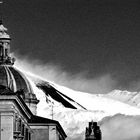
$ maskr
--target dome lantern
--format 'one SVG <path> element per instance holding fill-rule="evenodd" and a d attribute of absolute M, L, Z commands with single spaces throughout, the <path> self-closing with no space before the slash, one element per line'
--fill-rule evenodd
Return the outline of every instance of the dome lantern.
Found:
<path fill-rule="evenodd" d="M 15 60 L 15 59 L 10 57 L 10 42 L 11 38 L 10 37 L 7 33 L 7 28 L 5 28 L 2 24 L 2 23 L 1 21 L 0 28 L 0 65 L 13 65 Z"/>

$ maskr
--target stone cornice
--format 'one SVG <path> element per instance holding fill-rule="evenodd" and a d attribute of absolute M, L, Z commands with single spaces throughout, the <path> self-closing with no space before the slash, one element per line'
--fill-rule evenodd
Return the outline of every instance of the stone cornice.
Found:
<path fill-rule="evenodd" d="M 4 102 L 10 101 L 14 102 L 16 105 L 20 110 L 24 116 L 28 119 L 30 119 L 32 115 L 31 111 L 29 109 L 20 96 L 14 95 L 9 95 L 11 94 L 7 95 L 8 94 L 5 95 L 1 94 L 0 97 L 0 101 L 6 101 Z"/>

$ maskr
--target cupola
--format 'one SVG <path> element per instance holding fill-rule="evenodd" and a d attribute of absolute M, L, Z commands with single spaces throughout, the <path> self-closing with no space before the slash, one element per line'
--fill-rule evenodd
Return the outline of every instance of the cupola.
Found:
<path fill-rule="evenodd" d="M 15 59 L 10 56 L 10 43 L 11 39 L 7 32 L 7 28 L 4 27 L 1 21 L 0 22 L 0 85 L 8 88 L 14 92 L 21 90 L 23 91 L 23 94 L 21 96 L 25 102 L 32 112 L 34 114 L 36 114 L 37 105 L 39 101 L 37 100 L 36 96 L 33 91 L 30 83 L 27 77 L 20 71 L 13 66 L 15 61 Z"/>

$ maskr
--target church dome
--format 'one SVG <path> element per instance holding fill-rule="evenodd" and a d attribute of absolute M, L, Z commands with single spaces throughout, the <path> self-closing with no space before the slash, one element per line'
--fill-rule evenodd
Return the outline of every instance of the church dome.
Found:
<path fill-rule="evenodd" d="M 37 100 L 36 96 L 33 91 L 30 83 L 26 76 L 21 72 L 14 67 L 13 67 L 15 60 L 14 58 L 11 58 L 10 53 L 10 43 L 11 39 L 7 32 L 7 28 L 5 28 L 1 23 L 0 25 L 0 86 L 3 87 L 7 88 L 14 92 L 21 91 L 20 93 L 27 106 L 29 107 L 33 114 L 36 114 L 36 110 L 37 106 L 36 105 L 38 104 L 39 100 Z"/>
<path fill-rule="evenodd" d="M 18 70 L 14 67 L 6 65 L 0 65 L 0 85 L 2 85 L 6 87 L 7 87 L 14 92 L 21 90 L 23 90 L 25 94 L 32 93 L 33 93 L 32 87 L 31 86 L 28 80 L 23 73 Z"/>

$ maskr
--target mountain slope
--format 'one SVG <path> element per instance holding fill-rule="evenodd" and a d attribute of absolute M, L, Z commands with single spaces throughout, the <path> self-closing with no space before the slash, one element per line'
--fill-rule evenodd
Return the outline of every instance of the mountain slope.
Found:
<path fill-rule="evenodd" d="M 54 109 L 53 107 L 54 112 L 53 117 L 59 121 L 63 127 L 66 132 L 68 136 L 67 140 L 80 140 L 84 139 L 85 126 L 86 127 L 88 123 L 88 122 L 92 120 L 97 121 L 102 121 L 105 117 L 109 117 L 109 121 L 113 118 L 112 124 L 114 128 L 114 131 L 118 129 L 118 127 L 121 127 L 121 123 L 123 124 L 128 115 L 134 116 L 136 115 L 140 115 L 140 109 L 113 99 L 108 98 L 103 95 L 97 95 L 86 93 L 76 91 L 54 84 L 54 87 L 58 90 L 64 94 L 68 96 L 88 109 L 86 110 L 79 108 L 75 110 L 67 108 L 65 108 L 60 102 L 58 105 L 58 103 L 54 101 Z M 101 129 L 103 132 L 103 139 L 106 140 L 111 140 L 112 136 L 106 134 L 106 131 L 111 131 L 110 126 L 108 129 L 107 120 L 103 121 L 103 126 L 102 124 Z M 117 114 L 125 114 L 125 116 L 123 116 L 123 121 L 119 120 L 119 126 L 115 124 L 115 121 L 117 121 L 116 116 L 115 117 L 113 116 Z M 43 113 L 37 112 L 41 115 L 46 116 L 44 117 L 48 117 L 50 116 L 44 113 L 46 112 L 51 111 L 50 107 L 49 106 L 45 108 L 44 107 Z M 113 139 L 119 139 L 121 140 L 118 133 L 116 133 L 116 138 Z M 123 127 L 123 131 L 126 131 L 125 127 Z M 43 109 L 41 107 L 39 110 Z"/>
<path fill-rule="evenodd" d="M 117 90 L 113 90 L 113 91 L 105 95 L 105 97 L 117 100 L 133 106 L 135 106 L 139 108 L 140 108 L 140 93 L 138 92 L 133 92 L 125 91 Z"/>
<path fill-rule="evenodd" d="M 86 127 L 88 123 L 88 122 L 92 120 L 101 122 L 100 126 L 103 133 L 103 140 L 114 140 L 118 140 L 116 139 L 122 140 L 119 134 L 125 132 L 124 139 L 128 139 L 128 134 L 127 134 L 129 129 L 132 129 L 131 133 L 136 125 L 136 121 L 137 119 L 139 124 L 140 123 L 139 119 L 140 117 L 136 115 L 140 115 L 140 110 L 138 107 L 137 109 L 137 104 L 133 104 L 133 106 L 127 101 L 135 100 L 138 95 L 139 94 L 129 93 L 118 92 L 116 89 L 116 93 L 113 92 L 105 95 L 97 94 L 92 94 L 76 91 L 73 90 L 50 82 L 49 84 L 56 90 L 62 93 L 63 97 L 67 96 L 69 98 L 65 98 L 68 102 L 76 106 L 77 109 L 73 109 L 67 108 L 61 103 L 61 99 L 58 103 L 57 100 L 53 99 L 53 96 L 48 95 L 46 103 L 46 95 L 44 91 L 39 88 L 36 87 L 35 84 L 40 84 L 40 80 L 38 79 L 34 79 L 36 80 L 31 81 L 31 83 L 37 96 L 37 97 L 40 101 L 38 105 L 38 115 L 49 118 L 52 118 L 58 120 L 61 124 L 65 131 L 68 136 L 67 140 L 80 140 L 84 139 L 85 126 Z M 133 132 L 136 133 L 136 137 L 131 135 L 131 139 L 136 140 L 140 136 L 137 131 Z M 86 110 L 77 105 L 79 104 L 83 106 L 87 109 L 88 110 Z M 114 137 L 108 132 L 115 133 Z M 55 91 L 54 96 L 58 94 Z M 129 122 L 131 122 L 131 125 L 128 125 Z M 121 124 L 125 125 L 122 128 Z M 52 100 L 49 103 L 48 100 Z M 53 108 L 53 113 L 52 110 L 52 106 Z M 135 94 L 135 99 L 134 97 Z M 77 104 L 74 103 L 79 103 Z"/>

